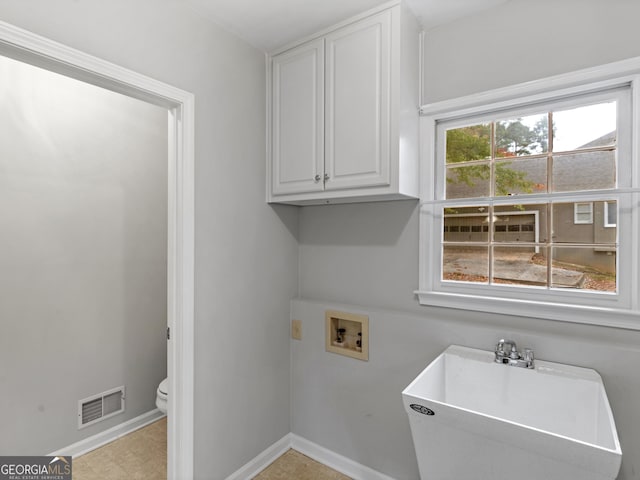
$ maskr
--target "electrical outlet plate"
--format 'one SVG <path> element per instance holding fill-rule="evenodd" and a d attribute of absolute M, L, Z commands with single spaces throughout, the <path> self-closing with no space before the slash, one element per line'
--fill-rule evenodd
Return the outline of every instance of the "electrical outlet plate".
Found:
<path fill-rule="evenodd" d="M 302 333 L 301 328 L 302 330 L 301 320 L 297 320 L 293 319 L 291 322 L 291 336 L 293 339 L 300 340 L 302 339 Z"/>
<path fill-rule="evenodd" d="M 327 351 L 347 356 L 365 361 L 368 361 L 369 325 L 369 316 L 330 310 L 325 311 L 325 346 Z"/>

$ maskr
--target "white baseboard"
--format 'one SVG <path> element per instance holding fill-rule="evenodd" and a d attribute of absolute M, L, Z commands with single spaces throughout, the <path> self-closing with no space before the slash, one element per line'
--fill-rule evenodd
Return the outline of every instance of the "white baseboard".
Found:
<path fill-rule="evenodd" d="M 396 480 L 391 477 L 376 471 L 299 436 L 289 433 L 258 455 L 253 459 L 224 480 L 249 480 L 257 475 L 290 448 L 292 448 L 305 455 L 356 480 Z"/>
<path fill-rule="evenodd" d="M 284 453 L 291 447 L 291 434 L 287 434 L 281 439 L 269 447 L 249 462 L 225 479 L 226 480 L 246 480 L 251 479 L 258 474 Z"/>
<path fill-rule="evenodd" d="M 107 444 L 123 436 L 133 432 L 158 420 L 166 415 L 157 409 L 154 409 L 141 415 L 109 429 L 87 438 L 49 454 L 46 456 L 71 456 L 74 458 L 89 452 Z"/>
<path fill-rule="evenodd" d="M 391 477 L 383 474 L 295 434 L 289 433 L 259 454 L 246 464 L 224 480 L 248 480 L 253 478 L 289 449 L 292 448 L 305 455 L 356 480 L 395 480 Z M 165 414 L 155 409 L 114 427 L 49 454 L 46 456 L 70 455 L 75 458 L 98 448 L 163 418 Z"/>
<path fill-rule="evenodd" d="M 291 438 L 291 448 L 292 448 L 323 464 L 348 476 L 355 480 L 394 480 L 393 478 L 352 460 L 295 434 L 290 434 Z"/>

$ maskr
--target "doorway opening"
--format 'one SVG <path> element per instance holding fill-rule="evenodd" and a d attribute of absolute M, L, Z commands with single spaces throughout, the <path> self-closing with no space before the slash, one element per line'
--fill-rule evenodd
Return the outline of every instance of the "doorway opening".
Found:
<path fill-rule="evenodd" d="M 194 98 L 192 94 L 65 46 L 0 21 L 0 55 L 14 59 L 164 108 L 168 113 L 168 175 L 167 246 L 167 325 L 170 336 L 167 345 L 167 366 L 169 379 L 167 466 L 167 478 L 193 478 L 194 352 L 194 287 Z"/>

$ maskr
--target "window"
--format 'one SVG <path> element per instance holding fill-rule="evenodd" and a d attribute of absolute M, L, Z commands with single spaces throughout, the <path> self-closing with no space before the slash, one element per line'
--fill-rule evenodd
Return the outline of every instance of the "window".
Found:
<path fill-rule="evenodd" d="M 520 110 L 440 123 L 436 129 L 443 145 L 439 165 L 444 180 L 441 185 L 442 217 L 449 225 L 449 234 L 442 239 L 441 280 L 476 283 L 617 292 L 616 254 L 617 240 L 615 234 L 598 234 L 599 223 L 594 229 L 594 201 L 574 201 L 584 194 L 598 198 L 616 188 L 618 139 L 618 102 L 624 101 L 623 91 L 616 89 L 597 95 L 589 95 L 567 102 L 561 101 L 535 107 L 537 111 L 520 114 Z M 460 235 L 471 232 L 470 224 L 481 220 L 493 226 L 493 236 Z M 599 201 L 600 205 L 613 205 L 612 212 L 616 210 L 615 203 Z M 609 216 L 609 208 L 603 207 L 603 214 Z M 530 226 L 521 232 L 521 222 Z M 472 206 L 475 201 L 482 202 L 479 207 Z M 604 251 L 609 252 L 604 259 L 600 253 Z"/>
<path fill-rule="evenodd" d="M 615 228 L 617 225 L 617 206 L 615 201 L 604 202 L 604 228 Z"/>
<path fill-rule="evenodd" d="M 587 202 L 585 203 L 574 203 L 574 224 L 593 224 L 593 202 Z"/>
<path fill-rule="evenodd" d="M 423 138 L 419 301 L 423 304 L 521 315 L 524 307 L 535 308 L 535 315 L 552 319 L 640 328 L 640 321 L 631 318 L 638 313 L 638 255 L 633 246 L 639 238 L 638 161 L 632 157 L 634 95 L 636 77 L 581 84 L 588 75 L 578 74 L 562 79 L 572 86 L 560 89 L 558 80 L 547 82 L 555 88 L 546 88 L 544 81 L 488 93 L 481 96 L 492 100 L 481 106 L 471 97 L 423 107 L 422 132 Z M 536 95 L 520 95 L 530 88 Z"/>

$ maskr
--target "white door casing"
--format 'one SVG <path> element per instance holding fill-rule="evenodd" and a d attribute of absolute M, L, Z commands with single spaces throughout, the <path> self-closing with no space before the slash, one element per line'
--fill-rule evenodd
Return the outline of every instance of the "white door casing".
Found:
<path fill-rule="evenodd" d="M 0 54 L 147 102 L 167 108 L 169 125 L 168 192 L 168 326 L 171 331 L 171 339 L 168 343 L 168 371 L 170 395 L 168 405 L 168 458 L 167 477 L 171 480 L 193 478 L 194 460 L 194 207 L 194 95 L 179 89 L 6 23 L 0 21 Z"/>

